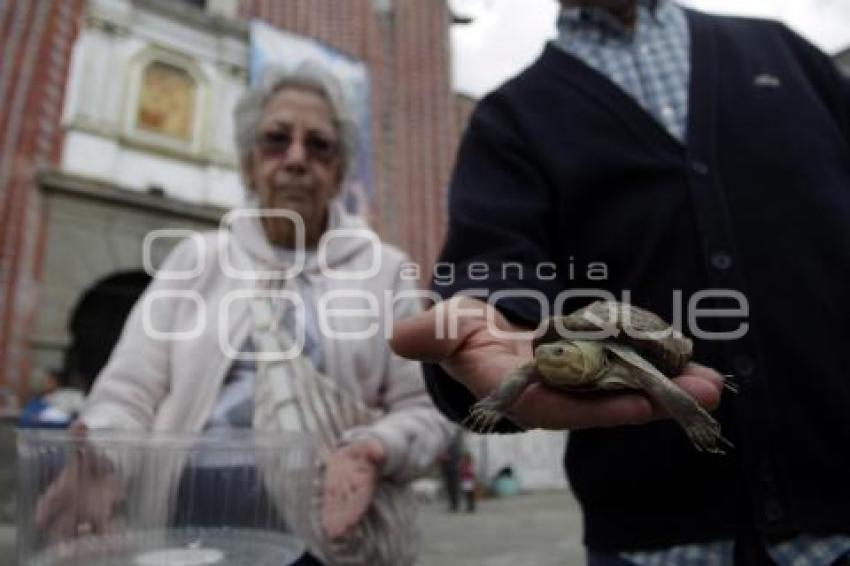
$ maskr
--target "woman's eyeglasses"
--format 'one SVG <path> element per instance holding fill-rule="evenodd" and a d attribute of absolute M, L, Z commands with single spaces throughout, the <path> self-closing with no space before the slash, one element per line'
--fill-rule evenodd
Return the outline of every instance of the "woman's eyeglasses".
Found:
<path fill-rule="evenodd" d="M 308 159 L 324 163 L 329 163 L 338 155 L 340 147 L 338 142 L 318 132 L 307 132 L 302 141 Z M 273 130 L 260 133 L 256 139 L 256 144 L 261 153 L 265 156 L 270 157 L 283 155 L 289 150 L 293 140 L 292 134 L 284 130 Z"/>

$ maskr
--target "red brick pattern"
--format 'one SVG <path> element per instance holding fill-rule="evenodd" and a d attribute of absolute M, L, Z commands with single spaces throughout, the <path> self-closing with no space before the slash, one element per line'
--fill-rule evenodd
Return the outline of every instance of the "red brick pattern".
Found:
<path fill-rule="evenodd" d="M 83 0 L 9 0 L 0 4 L 0 54 L 0 139 L 0 386 L 9 386 L 23 395 L 27 390 L 29 336 L 34 318 L 44 230 L 41 205 L 34 180 L 35 169 L 41 165 L 57 163 L 61 141 L 60 119 L 72 43 L 77 35 Z"/>

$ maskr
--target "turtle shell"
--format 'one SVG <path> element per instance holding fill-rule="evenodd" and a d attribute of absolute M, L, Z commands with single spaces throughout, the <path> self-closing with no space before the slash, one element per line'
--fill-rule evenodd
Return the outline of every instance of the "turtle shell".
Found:
<path fill-rule="evenodd" d="M 612 301 L 597 301 L 568 315 L 550 318 L 543 321 L 539 330 L 539 336 L 534 343 L 535 348 L 540 344 L 553 342 L 564 339 L 574 339 L 578 338 L 563 332 L 592 332 L 607 331 L 608 338 L 631 347 L 638 353 L 658 368 L 664 374 L 672 377 L 680 374 L 691 358 L 693 347 L 692 341 L 655 314 L 629 304 Z"/>

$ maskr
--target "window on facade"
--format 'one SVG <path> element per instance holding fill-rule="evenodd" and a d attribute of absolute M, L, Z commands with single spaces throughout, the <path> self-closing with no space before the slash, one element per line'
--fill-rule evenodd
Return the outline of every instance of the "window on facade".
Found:
<path fill-rule="evenodd" d="M 186 70 L 163 62 L 155 61 L 148 64 L 143 72 L 136 119 L 138 129 L 151 132 L 185 141 L 190 141 L 193 133 L 196 100 L 198 92 L 196 82 Z"/>

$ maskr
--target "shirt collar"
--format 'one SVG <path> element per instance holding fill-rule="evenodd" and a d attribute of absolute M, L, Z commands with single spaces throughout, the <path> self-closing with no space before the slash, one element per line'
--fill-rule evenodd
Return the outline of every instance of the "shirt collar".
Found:
<path fill-rule="evenodd" d="M 593 29 L 598 31 L 601 36 L 608 36 L 624 38 L 631 38 L 635 30 L 629 29 L 607 11 L 601 8 L 593 7 L 565 7 L 560 10 L 558 18 L 558 32 L 562 35 L 576 29 Z M 654 11 L 651 11 L 652 0 L 637 0 L 638 8 L 638 20 L 643 13 L 651 16 L 653 21 L 660 24 L 663 12 L 669 8 L 672 0 L 657 0 Z"/>

